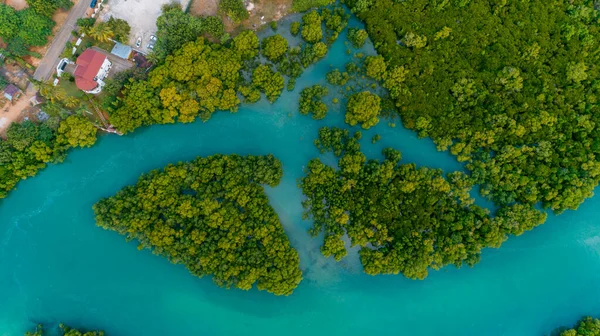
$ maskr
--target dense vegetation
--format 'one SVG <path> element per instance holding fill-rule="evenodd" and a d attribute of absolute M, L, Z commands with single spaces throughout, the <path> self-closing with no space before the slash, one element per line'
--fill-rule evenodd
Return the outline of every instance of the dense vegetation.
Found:
<path fill-rule="evenodd" d="M 338 169 L 325 165 L 318 159 L 311 160 L 306 169 L 306 176 L 301 179 L 301 187 L 307 198 L 303 203 L 306 217 L 312 217 L 314 225 L 310 232 L 314 237 L 324 232 L 324 240 L 321 250 L 324 256 L 332 256 L 338 261 L 347 254 L 344 238 L 347 234 L 351 244 L 360 246 L 360 259 L 367 274 L 394 274 L 401 273 L 410 278 L 424 279 L 427 275 L 429 268 L 438 269 L 449 264 L 460 266 L 464 264 L 473 265 L 479 261 L 481 249 L 487 247 L 499 247 L 509 234 L 518 235 L 544 222 L 547 215 L 531 207 L 517 204 L 500 208 L 495 217 L 490 217 L 487 210 L 474 205 L 469 193 L 472 186 L 470 179 L 462 172 L 453 172 L 444 177 L 441 170 L 417 167 L 413 164 L 399 164 L 401 153 L 389 148 L 383 151 L 384 161 L 367 160 L 361 152 L 357 139 L 360 134 L 350 137 L 348 130 L 323 128 L 319 132 L 319 139 L 315 142 L 322 152 L 331 151 L 338 157 Z"/>
<path fill-rule="evenodd" d="M 29 7 L 18 11 L 7 5 L 0 3 L 0 37 L 6 44 L 6 48 L 3 52 L 13 56 L 24 56 L 30 54 L 29 48 L 33 46 L 43 46 L 48 42 L 47 38 L 51 35 L 55 23 L 51 18 L 58 7 L 69 8 L 72 2 L 68 0 L 51 1 L 41 0 L 29 0 L 28 3 Z"/>
<path fill-rule="evenodd" d="M 388 89 L 398 108 L 405 126 L 433 139 L 440 150 L 448 149 L 462 161 L 466 161 L 476 183 L 482 184 L 482 193 L 501 205 L 540 203 L 556 212 L 577 208 L 584 199 L 591 196 L 600 178 L 600 137 L 598 101 L 599 50 L 600 30 L 597 24 L 600 14 L 589 0 L 523 1 L 440 1 L 433 3 L 429 0 L 348 0 L 348 4 L 364 22 L 377 50 L 385 59 L 387 68 L 382 77 L 384 87 Z"/>
<path fill-rule="evenodd" d="M 87 332 L 78 330 L 67 326 L 61 323 L 59 326 L 60 330 L 60 336 L 103 336 L 105 335 L 103 331 L 89 331 Z M 45 334 L 42 325 L 38 325 L 35 331 L 31 332 L 26 332 L 24 336 L 44 336 Z"/>
<path fill-rule="evenodd" d="M 563 331 L 559 336 L 600 336 L 600 319 L 595 319 L 591 317 L 586 317 L 581 320 L 575 328 Z"/>
<path fill-rule="evenodd" d="M 303 12 L 313 8 L 325 6 L 335 2 L 334 0 L 293 0 L 292 7 L 295 12 Z"/>
<path fill-rule="evenodd" d="M 211 16 L 201 18 L 192 16 L 184 12 L 178 3 L 172 3 L 167 5 L 163 6 L 163 12 L 156 22 L 158 30 L 156 34 L 157 41 L 150 58 L 156 61 L 161 61 L 188 42 L 194 41 L 200 36 L 207 36 L 216 39 L 222 39 L 225 35 L 223 23 L 219 17 Z"/>
<path fill-rule="evenodd" d="M 220 0 L 219 3 L 219 10 L 222 14 L 226 15 L 235 23 L 239 23 L 242 21 L 248 19 L 249 15 L 246 9 L 242 0 Z"/>
<path fill-rule="evenodd" d="M 348 15 L 339 7 L 306 13 L 303 18 L 302 35 L 310 42 L 291 48 L 287 40 L 277 33 L 260 41 L 253 31 L 243 31 L 229 43 L 215 44 L 200 36 L 202 24 L 183 12 L 176 6 L 167 6 L 159 20 L 159 34 L 168 34 L 170 40 L 163 40 L 164 46 L 155 50 L 155 56 L 160 60 L 159 65 L 149 72 L 147 80 L 132 81 L 125 84 L 121 96 L 115 101 L 109 98 L 104 106 L 109 109 L 111 123 L 120 131 L 126 133 L 145 125 L 181 122 L 192 122 L 198 116 L 206 122 L 217 109 L 236 112 L 240 103 L 239 96 L 243 97 L 245 102 L 252 103 L 259 101 L 263 93 L 270 102 L 276 101 L 285 87 L 285 76 L 289 77 L 287 89 L 292 91 L 296 79 L 302 74 L 303 70 L 327 55 L 328 48 L 325 42 L 332 43 L 347 24 Z M 266 58 L 270 62 L 260 62 L 259 53 Z M 326 35 L 322 32 L 323 17 L 325 21 Z"/>
<path fill-rule="evenodd" d="M 115 196 L 100 201 L 94 207 L 97 223 L 101 227 L 116 231 L 130 239 L 138 239 L 141 248 L 151 248 L 155 254 L 167 257 L 171 262 L 184 264 L 192 274 L 197 276 L 212 275 L 215 283 L 228 288 L 233 287 L 248 290 L 257 282 L 258 289 L 268 291 L 277 295 L 290 295 L 301 280 L 298 254 L 290 245 L 277 216 L 264 192 L 263 184 L 277 186 L 282 176 L 282 164 L 272 156 L 258 156 L 216 155 L 205 158 L 199 158 L 191 162 L 167 166 L 163 171 L 155 170 L 141 177 L 135 186 L 126 187 Z"/>
<path fill-rule="evenodd" d="M 328 89 L 320 85 L 313 85 L 313 86 L 304 88 L 301 92 L 300 95 L 299 109 L 300 113 L 305 115 L 311 113 L 314 120 L 318 120 L 323 119 L 327 115 L 328 109 L 326 104 L 322 100 L 328 93 Z"/>
<path fill-rule="evenodd" d="M 6 197 L 9 191 L 22 179 L 36 175 L 39 170 L 44 168 L 47 163 L 61 162 L 70 148 L 77 147 L 89 147 L 95 143 L 97 129 L 86 119 L 79 116 L 71 116 L 60 122 L 55 118 L 40 125 L 29 121 L 11 124 L 7 131 L 7 140 L 0 139 L 0 198 Z"/>

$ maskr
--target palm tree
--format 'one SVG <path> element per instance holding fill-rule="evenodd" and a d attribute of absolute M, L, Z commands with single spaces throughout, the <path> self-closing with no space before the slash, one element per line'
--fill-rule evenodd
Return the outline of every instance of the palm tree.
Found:
<path fill-rule="evenodd" d="M 40 94 L 51 101 L 53 104 L 57 101 L 62 101 L 66 99 L 67 95 L 64 89 L 60 87 L 54 86 L 53 82 L 49 80 L 45 82 L 39 81 L 32 81 L 33 85 L 38 89 Z"/>
<path fill-rule="evenodd" d="M 107 24 L 103 22 L 96 25 L 90 28 L 88 33 L 90 37 L 94 39 L 99 42 L 105 42 L 109 40 L 113 37 L 114 37 L 114 33 L 111 29 Z"/>
<path fill-rule="evenodd" d="M 71 109 L 76 107 L 80 105 L 80 100 L 72 96 L 68 97 L 63 101 L 63 102 L 66 107 Z"/>

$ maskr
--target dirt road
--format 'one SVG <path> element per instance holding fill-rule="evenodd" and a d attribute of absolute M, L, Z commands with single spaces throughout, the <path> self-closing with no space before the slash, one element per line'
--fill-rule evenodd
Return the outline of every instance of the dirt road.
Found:
<path fill-rule="evenodd" d="M 59 60 L 59 58 L 64 48 L 66 43 L 71 37 L 71 33 L 75 28 L 77 19 L 84 17 L 86 11 L 90 6 L 91 0 L 79 0 L 72 8 L 63 26 L 57 33 L 33 76 L 35 80 L 46 81 L 51 77 Z M 30 84 L 28 91 L 34 88 Z"/>

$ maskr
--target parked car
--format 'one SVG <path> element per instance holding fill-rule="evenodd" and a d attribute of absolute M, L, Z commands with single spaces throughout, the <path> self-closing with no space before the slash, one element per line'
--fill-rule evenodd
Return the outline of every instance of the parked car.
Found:
<path fill-rule="evenodd" d="M 142 42 L 142 38 L 141 37 L 137 37 L 139 38 L 136 40 L 136 42 L 135 46 L 138 48 L 140 47 Z"/>
<path fill-rule="evenodd" d="M 157 37 L 155 35 L 151 35 L 149 41 L 147 48 L 151 50 L 153 49 L 155 44 L 157 40 Z"/>

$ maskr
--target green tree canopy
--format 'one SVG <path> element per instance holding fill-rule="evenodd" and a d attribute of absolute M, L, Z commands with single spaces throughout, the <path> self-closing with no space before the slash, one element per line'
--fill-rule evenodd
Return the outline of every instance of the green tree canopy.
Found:
<path fill-rule="evenodd" d="M 242 0 L 220 0 L 219 3 L 219 10 L 222 14 L 226 15 L 235 23 L 239 23 L 244 20 L 248 19 L 249 15 L 246 9 Z"/>
<path fill-rule="evenodd" d="M 454 172 L 444 176 L 441 170 L 417 167 L 413 164 L 399 164 L 401 153 L 392 149 L 384 149 L 384 161 L 368 160 L 361 152 L 358 140 L 360 133 L 350 138 L 348 130 L 323 128 L 319 132 L 319 139 L 314 141 L 321 152 L 332 151 L 338 158 L 338 169 L 325 165 L 318 158 L 309 161 L 300 185 L 307 198 L 303 203 L 306 217 L 312 218 L 314 223 L 310 233 L 315 237 L 323 232 L 324 240 L 321 249 L 324 256 L 332 256 L 338 261 L 347 254 L 347 247 L 342 238 L 348 236 L 352 246 L 360 246 L 359 254 L 365 272 L 372 275 L 401 273 L 410 278 L 421 279 L 426 278 L 429 268 L 438 269 L 446 265 L 473 265 L 479 261 L 481 250 L 486 247 L 499 247 L 509 234 L 517 235 L 544 222 L 547 215 L 529 206 L 508 206 L 499 210 L 495 217 L 489 217 L 488 211 L 475 205 L 470 195 L 472 184 L 468 176 L 460 172 Z"/>
<path fill-rule="evenodd" d="M 320 14 L 316 11 L 312 11 L 303 15 L 302 20 L 302 26 L 301 33 L 302 37 L 306 42 L 311 43 L 315 43 L 319 41 L 323 38 L 322 26 L 322 22 Z"/>
<path fill-rule="evenodd" d="M 94 207 L 97 224 L 103 228 L 113 230 L 131 239 L 137 239 L 141 248 L 151 248 L 154 253 L 168 258 L 171 262 L 184 264 L 192 274 L 199 276 L 212 275 L 214 282 L 220 286 L 249 290 L 256 283 L 259 290 L 265 290 L 277 295 L 290 295 L 302 279 L 297 252 L 292 248 L 275 212 L 272 208 L 261 184 L 276 186 L 282 177 L 282 164 L 272 156 L 257 156 L 217 155 L 206 158 L 199 158 L 191 162 L 168 166 L 163 170 L 155 170 L 141 177 L 135 186 L 126 187 L 114 196 L 100 201 Z"/>
<path fill-rule="evenodd" d="M 299 110 L 301 114 L 305 115 L 311 113 L 313 114 L 313 119 L 318 120 L 325 118 L 327 114 L 328 109 L 326 105 L 322 100 L 328 93 L 328 89 L 320 85 L 312 85 L 314 86 L 307 87 L 302 90 L 300 94 Z"/>
<path fill-rule="evenodd" d="M 66 145 L 70 147 L 91 147 L 96 141 L 97 129 L 89 120 L 81 116 L 72 115 L 65 119 L 60 125 L 58 131 L 58 143 Z"/>
<path fill-rule="evenodd" d="M 591 317 L 586 317 L 582 319 L 574 329 L 564 330 L 566 331 L 561 332 L 560 336 L 600 336 L 600 319 L 595 319 Z"/>
<path fill-rule="evenodd" d="M 600 117 L 597 79 L 600 72 L 600 30 L 597 25 L 600 14 L 593 1 L 557 0 L 550 5 L 543 1 L 440 1 L 434 4 L 428 0 L 395 1 L 391 0 L 349 0 L 348 4 L 364 22 L 378 52 L 386 60 L 387 70 L 383 77 L 384 86 L 389 90 L 405 126 L 418 132 L 420 137 L 431 137 L 440 150 L 450 150 L 460 161 L 464 161 L 485 195 L 500 205 L 540 203 L 558 213 L 568 209 L 576 209 L 600 182 Z"/>
<path fill-rule="evenodd" d="M 262 52 L 265 57 L 272 61 L 277 61 L 287 52 L 288 48 L 288 42 L 282 35 L 276 34 L 277 35 L 270 36 L 262 40 Z"/>
<path fill-rule="evenodd" d="M 345 120 L 349 125 L 353 126 L 360 123 L 363 128 L 366 129 L 376 125 L 379 121 L 378 116 L 381 110 L 381 100 L 379 96 L 368 91 L 364 91 L 352 95 L 348 101 Z"/>
<path fill-rule="evenodd" d="M 251 59 L 255 58 L 258 54 L 259 45 L 259 41 L 258 37 L 255 32 L 250 30 L 246 30 L 236 36 L 233 40 L 233 47 L 240 55 L 242 59 Z"/>

